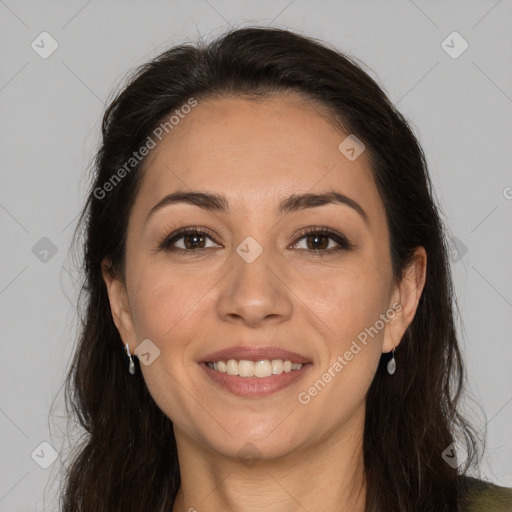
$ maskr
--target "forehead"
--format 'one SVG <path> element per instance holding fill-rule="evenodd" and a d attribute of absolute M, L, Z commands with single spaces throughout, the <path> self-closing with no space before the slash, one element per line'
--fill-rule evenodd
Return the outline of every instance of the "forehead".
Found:
<path fill-rule="evenodd" d="M 270 204 L 277 205 L 281 197 L 297 192 L 316 192 L 334 189 L 352 198 L 363 205 L 370 217 L 383 212 L 365 151 L 352 162 L 340 151 L 339 146 L 349 134 L 335 128 L 328 117 L 326 108 L 321 108 L 295 94 L 282 94 L 254 101 L 238 97 L 200 100 L 156 146 L 146 158 L 143 180 L 134 209 L 147 211 L 165 195 L 178 189 L 217 192 L 229 197 L 234 209 L 244 208 L 254 212 L 254 208 L 268 209 Z"/>

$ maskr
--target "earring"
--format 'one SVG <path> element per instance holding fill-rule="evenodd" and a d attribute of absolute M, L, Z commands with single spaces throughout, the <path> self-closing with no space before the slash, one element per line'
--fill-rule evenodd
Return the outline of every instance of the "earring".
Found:
<path fill-rule="evenodd" d="M 135 375 L 135 366 L 134 362 L 133 357 L 130 353 L 129 345 L 127 342 L 126 347 L 126 351 L 129 358 L 130 359 L 129 364 L 129 373 L 133 375 L 134 373 Z"/>
<path fill-rule="evenodd" d="M 396 367 L 396 361 L 394 355 L 395 351 L 395 347 L 392 352 L 392 359 L 388 361 L 387 366 L 387 370 L 389 375 L 393 375 L 395 373 Z"/>

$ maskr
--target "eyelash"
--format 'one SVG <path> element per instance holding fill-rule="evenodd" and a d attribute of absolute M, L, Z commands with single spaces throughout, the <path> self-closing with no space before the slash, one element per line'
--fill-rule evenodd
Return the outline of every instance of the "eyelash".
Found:
<path fill-rule="evenodd" d="M 323 257 L 327 254 L 337 253 L 343 250 L 348 251 L 353 249 L 357 246 L 349 241 L 346 237 L 334 231 L 327 227 L 313 227 L 305 228 L 297 234 L 297 239 L 293 246 L 297 245 L 299 241 L 308 236 L 313 235 L 324 235 L 333 240 L 339 245 L 335 248 L 321 250 L 307 249 L 301 249 L 301 251 L 305 251 L 316 257 Z M 172 247 L 172 244 L 178 240 L 192 234 L 200 235 L 204 235 L 211 239 L 216 243 L 211 234 L 207 231 L 198 227 L 188 227 L 179 230 L 161 239 L 157 244 L 158 250 L 176 253 L 181 252 L 188 255 L 194 255 L 209 248 L 195 249 L 191 250 Z"/>

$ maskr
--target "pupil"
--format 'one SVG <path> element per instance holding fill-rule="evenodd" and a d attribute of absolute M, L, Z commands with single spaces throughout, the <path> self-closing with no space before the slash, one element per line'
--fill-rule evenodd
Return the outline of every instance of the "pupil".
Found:
<path fill-rule="evenodd" d="M 314 243 L 315 243 L 319 240 L 317 239 L 324 239 L 324 242 L 327 237 L 323 235 L 312 235 L 308 238 L 316 240 L 315 241 Z M 313 249 L 324 249 L 327 247 L 325 243 L 320 245 L 322 245 L 322 247 L 313 247 Z"/>
<path fill-rule="evenodd" d="M 196 243 L 201 243 L 197 241 L 204 238 L 204 236 L 200 235 L 187 235 L 185 238 L 185 246 L 189 249 L 196 249 L 197 247 L 193 245 Z M 195 239 L 193 240 L 195 241 L 190 244 L 186 242 L 190 239 Z"/>

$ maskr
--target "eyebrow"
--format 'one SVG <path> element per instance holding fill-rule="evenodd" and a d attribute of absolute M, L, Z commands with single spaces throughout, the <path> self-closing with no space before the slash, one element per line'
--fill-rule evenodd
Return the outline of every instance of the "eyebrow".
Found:
<path fill-rule="evenodd" d="M 354 200 L 336 191 L 328 191 L 321 193 L 316 193 L 294 194 L 282 200 L 278 207 L 277 212 L 282 215 L 283 214 L 320 206 L 328 204 L 339 204 L 348 206 L 360 214 L 360 215 L 368 225 L 368 216 L 364 209 Z M 168 194 L 150 209 L 144 223 L 158 210 L 172 204 L 183 203 L 194 205 L 206 210 L 222 213 L 229 213 L 230 209 L 229 202 L 226 197 L 218 194 L 196 191 L 179 191 Z"/>

